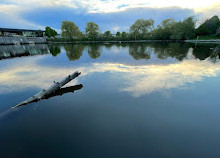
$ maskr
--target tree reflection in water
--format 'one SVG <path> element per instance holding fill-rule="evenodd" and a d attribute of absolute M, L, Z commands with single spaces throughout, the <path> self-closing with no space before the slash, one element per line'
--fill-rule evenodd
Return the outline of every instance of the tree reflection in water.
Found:
<path fill-rule="evenodd" d="M 129 53 L 135 60 L 146 59 L 146 60 L 150 59 L 153 54 L 155 54 L 157 58 L 161 59 L 174 58 L 180 61 L 181 61 L 185 58 L 186 58 L 190 48 L 192 49 L 192 52 L 195 57 L 201 60 L 205 60 L 209 57 L 210 58 L 212 62 L 216 62 L 219 58 L 220 52 L 220 45 L 212 44 L 207 44 L 201 43 L 199 44 L 179 42 L 156 42 L 154 43 L 131 43 L 111 44 L 113 43 L 100 44 L 94 43 L 96 44 L 85 44 L 87 45 L 79 44 L 66 44 L 65 43 L 64 48 L 68 57 L 70 61 L 79 60 L 83 53 L 84 47 L 86 46 L 88 50 L 88 54 L 92 59 L 96 59 L 100 57 L 102 52 L 102 47 L 107 48 L 105 49 L 110 49 L 114 46 L 126 48 L 124 47 L 128 47 L 129 49 Z M 58 45 L 51 45 L 53 46 L 49 46 L 50 51 L 53 56 L 55 56 L 61 52 L 60 50 L 60 46 Z"/>
<path fill-rule="evenodd" d="M 176 43 L 178 42 L 172 43 L 164 42 L 162 43 L 154 43 L 150 46 L 154 47 L 154 52 L 160 60 L 161 59 L 165 59 L 170 58 L 168 57 L 179 59 L 177 60 L 181 61 L 186 57 L 189 50 L 189 48 L 194 44 L 186 43 Z"/>
<path fill-rule="evenodd" d="M 95 59 L 101 56 L 101 46 L 98 44 L 92 44 L 88 46 L 88 52 L 89 56 L 93 59 Z"/>
<path fill-rule="evenodd" d="M 195 44 L 193 50 L 193 54 L 198 58 L 201 60 L 204 60 L 208 58 L 209 56 L 211 60 L 211 61 L 215 63 L 217 60 L 218 58 L 219 60 L 220 50 L 220 45 L 210 44 L 206 44 L 198 43 L 200 44 Z"/>
<path fill-rule="evenodd" d="M 66 54 L 70 61 L 79 60 L 83 53 L 84 47 L 82 44 L 66 44 L 65 43 L 64 48 L 66 52 Z"/>
<path fill-rule="evenodd" d="M 134 43 L 135 44 L 130 44 L 129 47 L 129 53 L 133 58 L 137 60 L 144 59 L 150 59 L 150 56 L 153 50 L 152 47 L 147 47 L 147 45 L 142 43 L 138 44 Z"/>
<path fill-rule="evenodd" d="M 202 43 L 198 44 L 189 43 L 177 42 L 158 42 L 156 43 L 137 43 L 129 44 L 129 53 L 133 58 L 137 60 L 142 59 L 150 59 L 152 53 L 153 55 L 153 53 L 160 59 L 175 58 L 180 61 L 181 61 L 185 58 L 186 58 L 190 48 L 192 48 L 193 52 L 193 55 L 197 58 L 201 60 L 205 60 L 209 57 L 210 58 L 212 62 L 216 62 L 219 58 L 220 52 L 220 45 L 212 44 L 206 44 Z"/>
<path fill-rule="evenodd" d="M 51 44 L 53 45 L 49 45 L 49 48 L 50 52 L 53 56 L 57 56 L 61 51 L 60 47 L 61 46 L 57 45 Z"/>

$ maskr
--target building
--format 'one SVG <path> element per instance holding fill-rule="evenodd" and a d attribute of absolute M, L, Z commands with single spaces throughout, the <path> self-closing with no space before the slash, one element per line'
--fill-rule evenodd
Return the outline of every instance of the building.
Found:
<path fill-rule="evenodd" d="M 46 38 L 44 36 L 45 32 L 41 30 L 35 30 L 19 29 L 1 28 L 0 29 L 0 44 L 25 44 L 46 43 Z"/>
<path fill-rule="evenodd" d="M 27 37 L 44 37 L 44 32 L 46 31 L 38 30 L 34 30 L 18 29 L 2 28 L 0 28 L 0 36 L 13 37 L 18 37 L 22 36 Z"/>

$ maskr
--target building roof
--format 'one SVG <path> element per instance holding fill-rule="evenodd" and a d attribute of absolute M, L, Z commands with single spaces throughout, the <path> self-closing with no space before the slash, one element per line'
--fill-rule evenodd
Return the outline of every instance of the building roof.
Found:
<path fill-rule="evenodd" d="M 4 28 L 0 28 L 0 31 L 11 32 L 44 32 L 46 31 L 38 30 L 34 30 L 22 29 L 18 29 Z"/>

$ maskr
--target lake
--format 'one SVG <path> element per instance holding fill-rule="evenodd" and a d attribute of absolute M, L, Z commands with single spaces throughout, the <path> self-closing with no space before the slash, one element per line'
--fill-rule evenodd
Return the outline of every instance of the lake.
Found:
<path fill-rule="evenodd" d="M 124 43 L 118 44 L 104 43 L 102 44 L 51 44 L 11 46 L 0 46 L 0 132 L 0 157 L 5 158 L 40 158 L 58 157 L 67 158 L 71 157 L 82 158 L 120 158 L 189 157 L 220 157 L 220 106 L 219 102 L 220 86 L 220 46 L 213 44 L 167 43 Z M 54 94 L 47 98 L 14 109 L 10 108 L 49 87 L 54 81 L 58 81 L 78 70 L 82 74 L 67 84 L 59 94 Z"/>

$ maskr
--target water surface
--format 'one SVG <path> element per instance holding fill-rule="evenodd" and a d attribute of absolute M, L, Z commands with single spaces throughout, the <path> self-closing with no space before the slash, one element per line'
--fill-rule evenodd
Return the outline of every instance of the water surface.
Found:
<path fill-rule="evenodd" d="M 220 52 L 219 45 L 209 44 L 163 43 L 113 44 L 107 43 L 103 44 L 75 44 L 55 45 L 0 46 L 0 129 L 0 155 L 5 158 L 10 157 L 80 157 L 85 158 L 130 157 L 134 158 L 159 157 L 219 157 L 220 135 L 220 106 L 219 102 L 220 86 L 220 65 L 219 58 Z M 54 81 L 58 81 L 76 71 L 82 72 L 80 76 L 69 83 L 61 93 L 53 95 L 46 99 L 11 110 L 10 108 L 34 95 L 44 88 L 48 88 Z"/>

